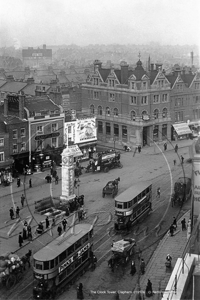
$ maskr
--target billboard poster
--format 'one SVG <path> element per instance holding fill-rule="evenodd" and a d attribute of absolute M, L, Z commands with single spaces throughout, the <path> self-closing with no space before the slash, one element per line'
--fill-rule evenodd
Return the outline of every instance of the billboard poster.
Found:
<path fill-rule="evenodd" d="M 194 206 L 194 215 L 200 216 L 200 160 L 194 159 L 193 162 L 193 188 Z"/>
<path fill-rule="evenodd" d="M 69 144 L 69 141 L 75 142 L 75 122 L 68 122 L 64 123 L 64 143 L 65 145 Z"/>
<path fill-rule="evenodd" d="M 93 141 L 97 139 L 97 135 L 96 120 L 95 118 L 90 118 L 86 119 L 78 120 L 76 122 L 75 130 L 76 128 L 75 143 L 79 143 Z"/>

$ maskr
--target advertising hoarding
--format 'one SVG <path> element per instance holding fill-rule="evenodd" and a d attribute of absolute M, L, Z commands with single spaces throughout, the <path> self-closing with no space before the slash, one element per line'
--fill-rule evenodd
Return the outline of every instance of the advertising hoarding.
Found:
<path fill-rule="evenodd" d="M 200 216 L 200 160 L 194 159 L 193 164 L 193 188 L 194 206 L 194 215 Z"/>
<path fill-rule="evenodd" d="M 68 122 L 64 123 L 64 143 L 66 146 L 69 142 L 70 141 L 75 142 L 75 134 L 76 136 L 75 129 L 75 123 L 77 122 L 73 121 L 75 122 Z"/>
<path fill-rule="evenodd" d="M 97 138 L 97 131 L 96 122 L 96 118 L 86 118 L 88 119 L 77 120 L 75 126 L 75 143 L 80 143 L 84 142 L 95 141 Z"/>

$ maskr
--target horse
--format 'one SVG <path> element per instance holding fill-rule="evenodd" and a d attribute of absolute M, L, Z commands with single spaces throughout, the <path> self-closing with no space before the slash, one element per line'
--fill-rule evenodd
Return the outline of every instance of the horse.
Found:
<path fill-rule="evenodd" d="M 22 258 L 21 256 L 21 260 L 23 263 L 23 269 L 26 270 L 26 263 L 28 263 L 30 269 L 31 265 L 30 262 L 30 258 L 32 254 L 32 252 L 30 249 Z"/>

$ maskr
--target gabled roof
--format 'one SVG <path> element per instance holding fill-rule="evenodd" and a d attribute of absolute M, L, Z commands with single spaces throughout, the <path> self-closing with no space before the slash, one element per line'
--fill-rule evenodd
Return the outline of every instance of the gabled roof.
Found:
<path fill-rule="evenodd" d="M 105 82 L 107 78 L 110 73 L 110 69 L 99 69 L 99 72 L 104 82 Z"/>
<path fill-rule="evenodd" d="M 150 73 L 149 78 L 150 76 L 150 84 L 154 84 L 153 83 L 158 73 L 158 71 L 156 70 L 151 70 Z"/>
<path fill-rule="evenodd" d="M 44 97 L 37 96 L 33 97 L 26 97 L 25 100 L 25 107 L 31 112 L 39 112 L 43 110 L 47 111 L 51 111 L 60 110 L 59 106 L 54 103 L 48 97 Z"/>
<path fill-rule="evenodd" d="M 25 123 L 29 122 L 25 119 L 20 119 L 19 117 L 12 115 L 5 116 L 2 112 L 0 115 L 0 120 L 4 122 L 6 123 L 4 124 L 11 124 L 22 123 L 22 122 L 24 123 L 27 122 Z"/>
<path fill-rule="evenodd" d="M 2 87 L 7 81 L 2 79 L 0 79 L 0 87 Z"/>
<path fill-rule="evenodd" d="M 28 95 L 35 96 L 35 91 L 37 86 L 40 86 L 41 87 L 41 91 L 43 91 L 43 87 L 45 87 L 45 92 L 49 91 L 50 87 L 50 85 L 44 85 L 36 83 L 31 83 L 33 84 L 29 84 L 23 88 L 23 92 L 26 94 L 24 95 Z"/>
<path fill-rule="evenodd" d="M 27 84 L 28 83 L 21 82 L 11 81 L 13 82 L 8 82 L 1 87 L 0 86 L 0 90 L 6 92 L 17 93 L 23 89 Z"/>
<path fill-rule="evenodd" d="M 5 72 L 5 75 L 8 76 L 12 75 L 14 78 L 15 79 L 19 79 L 17 80 L 22 79 L 24 79 L 26 74 L 26 72 L 24 71 L 8 71 L 10 72 Z"/>
<path fill-rule="evenodd" d="M 57 78 L 57 76 L 55 75 L 47 75 L 43 76 L 33 75 L 35 82 L 41 83 L 41 82 L 45 84 L 51 84 L 49 83 L 53 80 L 56 80 Z"/>
<path fill-rule="evenodd" d="M 167 75 L 166 76 L 166 77 L 171 84 L 171 89 L 173 87 L 175 82 L 177 78 L 177 74 L 169 74 Z"/>
<path fill-rule="evenodd" d="M 135 69 L 135 70 L 132 71 L 132 74 L 134 74 L 136 78 L 136 81 L 140 81 L 142 79 L 143 75 L 147 75 L 148 76 L 147 72 L 143 69 L 142 64 L 143 63 L 139 60 L 137 63 L 137 65 Z"/>
<path fill-rule="evenodd" d="M 195 76 L 195 74 L 191 74 L 193 73 L 189 74 L 181 74 L 181 78 L 183 79 L 184 83 L 186 83 L 188 86 L 188 88 L 191 84 Z"/>

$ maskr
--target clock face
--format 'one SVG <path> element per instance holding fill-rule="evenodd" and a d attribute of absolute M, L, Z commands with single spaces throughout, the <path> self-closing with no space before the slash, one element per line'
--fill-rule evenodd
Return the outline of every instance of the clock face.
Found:
<path fill-rule="evenodd" d="M 68 158 L 67 157 L 63 157 L 62 160 L 63 163 L 66 164 L 68 163 Z"/>

